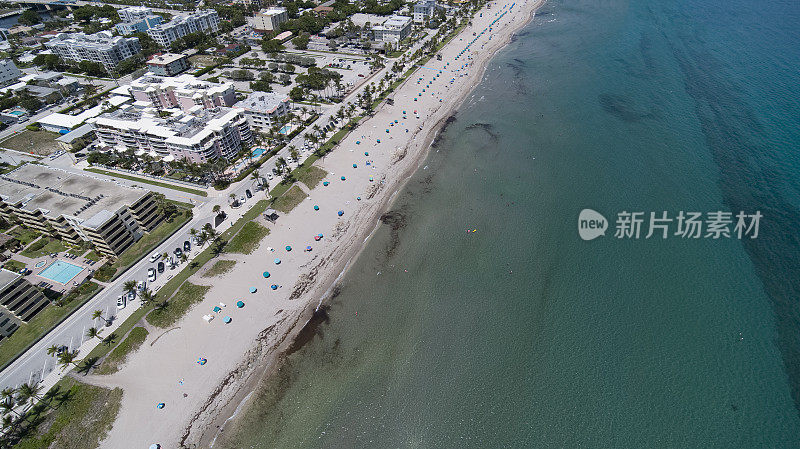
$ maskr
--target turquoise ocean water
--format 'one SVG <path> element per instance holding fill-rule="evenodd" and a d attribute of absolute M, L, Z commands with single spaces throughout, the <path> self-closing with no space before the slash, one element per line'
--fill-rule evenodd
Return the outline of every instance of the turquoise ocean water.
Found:
<path fill-rule="evenodd" d="M 549 2 L 526 29 L 492 61 L 485 78 L 431 151 L 426 168 L 415 175 L 341 285 L 313 339 L 287 358 L 278 374 L 255 392 L 251 404 L 215 447 L 771 447 L 800 447 L 800 156 L 800 92 L 797 88 L 800 70 L 800 4 L 793 1 L 558 1 Z M 757 240 L 614 239 L 612 234 L 587 243 L 577 235 L 577 215 L 589 207 L 611 218 L 619 211 L 759 211 L 764 215 Z"/>

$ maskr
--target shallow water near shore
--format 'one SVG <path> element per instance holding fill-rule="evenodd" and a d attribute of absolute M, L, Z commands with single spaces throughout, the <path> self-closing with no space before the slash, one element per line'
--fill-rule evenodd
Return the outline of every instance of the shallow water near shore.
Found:
<path fill-rule="evenodd" d="M 424 167 L 415 174 L 337 289 L 316 335 L 294 351 L 271 379 L 254 392 L 247 407 L 214 446 L 219 447 L 751 447 L 798 447 L 800 388 L 800 319 L 798 315 L 800 174 L 797 77 L 800 48 L 794 28 L 800 12 L 797 3 L 738 1 L 723 5 L 708 1 L 663 5 L 653 0 L 637 2 L 552 1 L 489 66 L 484 79 L 434 145 Z M 587 207 L 611 217 L 618 211 L 762 211 L 760 238 L 753 240 L 613 239 L 613 228 L 602 238 L 586 243 L 577 236 L 577 215 Z"/>

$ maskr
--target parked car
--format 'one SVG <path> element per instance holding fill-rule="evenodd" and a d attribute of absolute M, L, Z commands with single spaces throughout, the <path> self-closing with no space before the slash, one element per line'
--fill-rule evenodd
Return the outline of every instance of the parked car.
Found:
<path fill-rule="evenodd" d="M 182 252 L 181 248 L 177 247 L 179 248 L 175 248 L 174 253 L 176 257 L 176 258 L 180 258 L 183 253 Z"/>
<path fill-rule="evenodd" d="M 164 272 L 165 268 L 165 266 L 164 262 L 158 262 L 157 267 L 157 269 L 159 274 Z"/>
<path fill-rule="evenodd" d="M 191 246 L 189 240 L 185 240 L 183 244 L 183 251 L 187 253 L 190 252 L 191 248 Z"/>
<path fill-rule="evenodd" d="M 139 292 L 143 292 L 146 289 L 147 281 L 142 280 L 144 281 L 140 281 L 137 285 L 137 289 Z"/>
<path fill-rule="evenodd" d="M 135 291 L 129 291 L 127 295 L 127 301 L 132 301 L 134 300 L 136 295 Z"/>
<path fill-rule="evenodd" d="M 156 279 L 156 269 L 151 267 L 151 268 L 148 269 L 148 279 L 151 283 L 155 281 Z"/>
<path fill-rule="evenodd" d="M 161 258 L 161 254 L 159 253 L 154 253 L 150 258 L 150 262 L 153 263 L 157 261 Z"/>
<path fill-rule="evenodd" d="M 126 299 L 125 295 L 122 295 L 118 298 L 117 303 L 117 308 L 120 310 L 125 308 L 126 306 Z"/>

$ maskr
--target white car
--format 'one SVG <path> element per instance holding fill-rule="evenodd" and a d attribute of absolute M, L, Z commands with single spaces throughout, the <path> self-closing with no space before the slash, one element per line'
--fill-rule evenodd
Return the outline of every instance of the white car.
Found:
<path fill-rule="evenodd" d="M 156 280 L 156 269 L 151 267 L 151 268 L 148 269 L 148 281 L 153 282 Z"/>
<path fill-rule="evenodd" d="M 126 306 L 126 300 L 125 295 L 122 295 L 118 298 L 117 303 L 117 308 L 120 310 L 124 309 Z"/>
<path fill-rule="evenodd" d="M 153 263 L 159 260 L 161 256 L 161 254 L 159 253 L 154 253 L 150 258 L 150 262 Z"/>

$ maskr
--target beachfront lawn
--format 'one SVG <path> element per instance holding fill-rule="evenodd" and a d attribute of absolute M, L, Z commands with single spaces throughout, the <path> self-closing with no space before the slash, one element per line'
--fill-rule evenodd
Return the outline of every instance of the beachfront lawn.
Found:
<path fill-rule="evenodd" d="M 167 183 L 145 178 L 103 170 L 95 168 L 87 168 L 86 171 L 88 171 L 113 177 L 116 177 L 128 180 L 157 186 L 171 189 L 205 197 L 207 196 L 207 192 L 202 190 L 195 189 L 188 187 Z"/>
<path fill-rule="evenodd" d="M 17 430 L 26 433 L 15 447 L 17 449 L 34 449 L 51 447 L 77 449 L 95 449 L 111 429 L 120 407 L 123 392 L 121 388 L 109 389 L 85 384 L 66 376 L 53 387 L 52 399 L 46 404 L 33 408 L 25 420 L 25 426 Z"/>
<path fill-rule="evenodd" d="M 16 228 L 7 233 L 12 236 L 18 240 L 23 247 L 28 245 L 41 235 L 36 231 L 32 229 L 25 228 L 21 226 L 17 226 Z"/>
<path fill-rule="evenodd" d="M 259 245 L 261 240 L 269 234 L 269 229 L 254 221 L 252 221 L 245 224 L 239 233 L 238 233 L 229 241 L 225 247 L 225 251 L 232 253 L 251 254 Z"/>
<path fill-rule="evenodd" d="M 59 150 L 60 146 L 56 140 L 59 136 L 59 134 L 41 130 L 37 131 L 26 130 L 13 135 L 0 143 L 0 147 L 36 155 L 45 156 Z"/>
<path fill-rule="evenodd" d="M 309 189 L 313 189 L 329 174 L 324 169 L 311 165 L 305 165 L 304 165 L 296 169 L 294 172 L 296 179 L 306 185 Z"/>
<path fill-rule="evenodd" d="M 23 351 L 79 307 L 95 294 L 100 285 L 90 281 L 83 284 L 72 292 L 60 299 L 61 306 L 50 304 L 32 318 L 28 323 L 24 323 L 9 337 L 0 341 L 0 366 L 4 367 L 19 353 Z"/>
<path fill-rule="evenodd" d="M 17 273 L 23 268 L 25 268 L 25 264 L 19 261 L 12 259 L 10 259 L 3 263 L 3 268 L 10 271 Z"/>
<path fill-rule="evenodd" d="M 42 237 L 23 250 L 20 254 L 30 258 L 36 258 L 41 257 L 47 254 L 56 253 L 67 250 L 67 248 L 61 240 L 50 237 Z"/>
<path fill-rule="evenodd" d="M 136 351 L 145 341 L 149 333 L 144 327 L 134 327 L 124 340 L 111 351 L 102 363 L 94 372 L 96 374 L 106 375 L 116 373 L 126 361 L 129 354 Z"/>
<path fill-rule="evenodd" d="M 163 286 L 157 293 L 156 301 L 162 301 L 169 298 L 193 275 L 218 254 L 211 245 L 205 249 L 190 263 Z M 261 215 L 269 205 L 268 200 L 260 200 L 227 230 L 222 233 L 220 238 L 224 241 L 236 233 L 247 223 Z M 115 333 L 119 335 L 124 335 L 131 329 L 154 308 L 154 304 L 150 303 L 134 311 L 120 326 Z M 97 345 L 87 357 L 100 359 L 111 351 L 112 347 L 104 345 Z"/>
<path fill-rule="evenodd" d="M 206 271 L 203 275 L 203 277 L 214 277 L 222 275 L 227 273 L 233 269 L 237 262 L 233 260 L 219 260 L 214 263 L 214 265 Z"/>
<path fill-rule="evenodd" d="M 113 279 L 115 275 L 124 271 L 143 257 L 147 255 L 165 239 L 175 232 L 191 219 L 191 210 L 183 210 L 170 222 L 165 220 L 149 233 L 145 235 L 122 253 L 117 260 L 110 264 L 106 264 L 94 273 L 94 277 L 103 282 L 107 282 Z"/>
<path fill-rule="evenodd" d="M 182 285 L 174 296 L 165 303 L 164 307 L 156 308 L 147 315 L 146 319 L 151 325 L 162 328 L 167 328 L 178 322 L 182 316 L 192 308 L 196 304 L 203 301 L 205 295 L 211 286 L 205 286 L 195 285 L 187 282 Z"/>
<path fill-rule="evenodd" d="M 308 197 L 299 186 L 294 185 L 274 201 L 273 208 L 278 211 L 285 213 L 288 213 L 292 210 L 304 200 Z"/>

